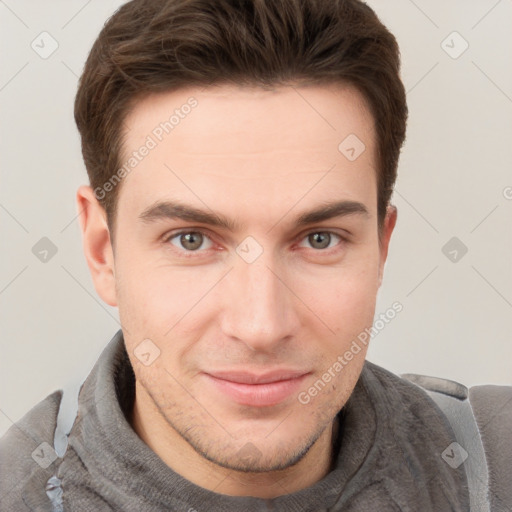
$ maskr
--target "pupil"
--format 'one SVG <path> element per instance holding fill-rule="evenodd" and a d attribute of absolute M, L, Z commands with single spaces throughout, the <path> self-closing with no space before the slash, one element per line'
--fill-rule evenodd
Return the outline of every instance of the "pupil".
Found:
<path fill-rule="evenodd" d="M 201 237 L 203 236 L 199 233 L 188 233 L 184 235 L 182 235 L 182 242 L 185 247 L 192 250 L 195 250 L 201 246 Z"/>
<path fill-rule="evenodd" d="M 330 235 L 327 233 L 314 233 L 312 236 L 314 241 L 313 246 L 315 243 L 319 243 L 321 247 L 318 248 L 324 248 L 328 247 L 330 239 Z"/>

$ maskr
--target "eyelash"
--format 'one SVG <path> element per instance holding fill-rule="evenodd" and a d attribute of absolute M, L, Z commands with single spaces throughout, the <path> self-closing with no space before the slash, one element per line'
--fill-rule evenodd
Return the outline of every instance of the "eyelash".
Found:
<path fill-rule="evenodd" d="M 345 237 L 340 234 L 333 231 L 316 229 L 305 233 L 301 236 L 300 241 L 306 239 L 309 235 L 317 233 L 329 234 L 339 238 L 340 240 L 336 246 L 323 249 L 311 249 L 314 251 L 320 253 L 330 254 L 333 249 L 335 250 L 338 246 L 349 242 L 348 238 Z M 182 230 L 166 234 L 163 238 L 163 243 L 168 244 L 173 239 L 183 234 L 198 233 L 209 239 L 214 243 L 213 241 L 207 232 L 199 228 L 195 229 Z M 187 257 L 197 257 L 197 255 L 206 251 L 204 250 L 189 251 L 182 249 L 181 251 L 173 246 L 173 248 L 180 252 Z"/>

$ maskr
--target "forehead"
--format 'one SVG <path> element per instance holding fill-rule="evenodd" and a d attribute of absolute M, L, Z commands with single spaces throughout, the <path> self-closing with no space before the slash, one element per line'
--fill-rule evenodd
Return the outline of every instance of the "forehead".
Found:
<path fill-rule="evenodd" d="M 126 171 L 119 202 L 141 211 L 154 201 L 168 197 L 186 199 L 189 204 L 211 201 L 214 196 L 224 204 L 233 203 L 243 206 L 250 197 L 254 207 L 268 208 L 270 202 L 289 204 L 300 195 L 336 198 L 336 195 L 354 199 L 370 198 L 375 195 L 375 135 L 373 119 L 362 95 L 352 87 L 339 85 L 301 87 L 285 86 L 272 90 L 226 85 L 203 88 L 190 88 L 149 96 L 136 103 L 125 120 L 121 161 Z"/>
<path fill-rule="evenodd" d="M 317 143 L 319 138 L 331 136 L 336 132 L 338 137 L 349 131 L 366 140 L 373 137 L 373 120 L 366 101 L 359 91 L 347 84 L 328 84 L 324 85 L 297 86 L 289 85 L 267 90 L 257 87 L 246 87 L 231 85 L 217 85 L 203 88 L 193 87 L 151 95 L 135 102 L 124 123 L 124 146 L 127 150 L 135 143 L 142 142 L 148 134 L 161 143 L 170 138 L 179 143 L 182 151 L 189 149 L 195 153 L 223 153 L 225 148 L 245 150 L 249 152 L 263 152 L 269 149 L 284 149 L 297 146 L 299 142 Z M 230 133 L 231 139 L 226 141 L 214 136 L 219 132 Z M 250 133 L 251 137 L 234 139 L 237 134 Z M 269 136 L 277 132 L 281 135 L 277 140 Z M 196 143 L 201 139 L 199 148 Z"/>

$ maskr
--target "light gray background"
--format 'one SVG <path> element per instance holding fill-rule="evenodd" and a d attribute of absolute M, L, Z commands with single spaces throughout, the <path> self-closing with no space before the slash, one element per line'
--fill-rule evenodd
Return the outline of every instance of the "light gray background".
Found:
<path fill-rule="evenodd" d="M 413 372 L 444 377 L 470 385 L 485 383 L 512 384 L 512 0 L 373 0 L 369 2 L 396 37 L 401 47 L 410 114 L 407 141 L 402 154 L 394 200 L 399 213 L 375 315 L 400 301 L 405 309 L 372 340 L 368 359 L 396 373 Z M 97 296 L 84 259 L 75 202 L 76 188 L 87 180 L 72 114 L 77 81 L 87 54 L 102 25 L 122 2 L 111 0 L 70 1 L 0 0 L 2 58 L 0 67 L 1 137 L 1 186 L 0 207 L 2 254 L 0 293 L 2 319 L 0 365 L 0 434 L 20 418 L 30 407 L 56 389 L 79 384 L 85 378 L 102 349 L 119 328 L 117 310 L 103 304 Z M 44 60 L 31 47 L 32 40 L 42 46 L 40 34 L 45 30 L 59 43 L 56 51 Z M 44 264 L 31 251 L 42 237 L 47 237 L 57 246 L 57 253 Z M 441 250 L 453 236 L 457 237 L 469 250 L 454 263 Z M 455 59 L 466 40 L 469 48 Z"/>

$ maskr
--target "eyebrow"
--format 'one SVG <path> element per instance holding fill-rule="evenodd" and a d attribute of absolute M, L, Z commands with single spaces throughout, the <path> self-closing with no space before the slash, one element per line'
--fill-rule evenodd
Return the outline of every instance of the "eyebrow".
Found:
<path fill-rule="evenodd" d="M 205 224 L 226 229 L 232 232 L 240 231 L 240 224 L 221 215 L 178 202 L 170 201 L 159 201 L 144 210 L 138 217 L 142 222 L 149 223 L 167 219 L 180 219 L 184 221 Z M 302 227 L 311 224 L 335 218 L 343 217 L 351 215 L 362 215 L 366 217 L 370 217 L 369 211 L 364 204 L 356 201 L 348 200 L 327 202 L 311 210 L 302 213 L 296 217 L 293 223 L 295 227 Z"/>

